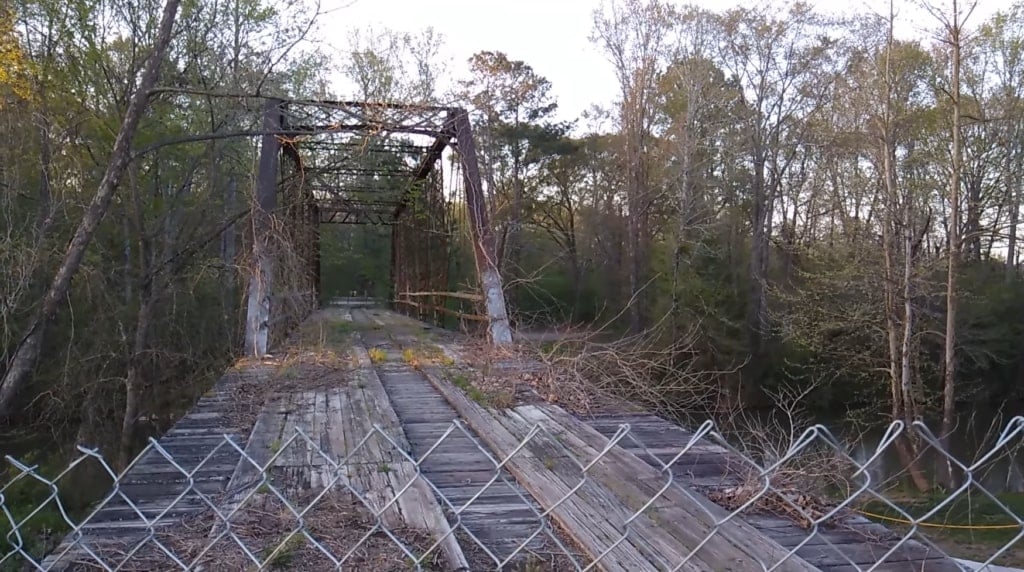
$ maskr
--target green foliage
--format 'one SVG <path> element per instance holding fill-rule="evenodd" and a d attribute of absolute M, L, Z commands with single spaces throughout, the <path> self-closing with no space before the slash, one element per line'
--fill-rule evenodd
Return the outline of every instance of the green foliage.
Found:
<path fill-rule="evenodd" d="M 132 145 L 137 152 L 74 280 L 69 299 L 47 331 L 44 352 L 15 423 L 19 428 L 39 428 L 65 442 L 79 436 L 98 446 L 118 442 L 124 409 L 124 380 L 129 366 L 136 367 L 143 384 L 142 411 L 160 422 L 139 425 L 135 441 L 164 430 L 216 380 L 239 348 L 241 286 L 237 270 L 245 265 L 243 233 L 254 141 L 246 137 L 161 146 L 180 137 L 255 128 L 260 117 L 224 98 L 164 94 L 153 98 Z M 159 10 L 134 0 L 13 3 L 0 20 L 0 59 L 16 58 L 1 71 L 9 81 L 29 81 L 34 94 L 0 110 L 6 140 L 18 143 L 0 147 L 4 167 L 0 187 L 19 191 L 0 194 L 0 267 L 0 363 L 4 363 L 24 330 L 102 176 L 129 95 L 152 42 Z M 305 83 L 311 83 L 309 57 L 287 54 L 312 12 L 300 10 L 303 0 L 275 3 L 259 0 L 222 3 L 194 0 L 184 2 L 163 75 L 166 84 L 242 94 L 261 86 L 264 93 L 303 95 L 301 86 L 289 85 L 294 71 L 307 67 Z"/>
<path fill-rule="evenodd" d="M 321 230 L 321 268 L 322 300 L 352 295 L 353 291 L 360 296 L 364 294 L 381 299 L 390 299 L 390 235 L 388 229 L 371 225 L 326 225 Z"/>
<path fill-rule="evenodd" d="M 1015 515 L 1024 514 L 1024 493 L 1001 493 L 996 495 L 998 503 L 986 495 L 974 493 L 970 489 L 949 503 L 949 491 L 937 491 L 931 494 L 898 499 L 898 505 L 910 516 L 921 518 L 942 503 L 942 507 L 925 521 L 930 525 L 920 527 L 927 536 L 947 553 L 955 557 L 983 561 L 992 555 L 994 551 L 1010 544 L 1021 532 L 1016 519 L 1008 513 L 1007 508 Z M 869 502 L 861 509 L 872 514 L 868 517 L 899 531 L 909 530 L 904 517 L 887 504 L 879 502 Z M 995 562 L 1005 566 L 1024 566 L 1024 559 L 1012 550 Z"/>
<path fill-rule="evenodd" d="M 0 551 L 6 554 L 20 545 L 21 549 L 38 559 L 56 547 L 70 528 L 64 514 L 75 520 L 82 518 L 90 503 L 104 495 L 110 483 L 109 477 L 97 464 L 86 461 L 67 474 L 53 487 L 43 480 L 52 482 L 55 476 L 65 470 L 65 458 L 59 454 L 43 455 L 35 453 L 19 456 L 21 461 L 33 469 L 30 473 L 23 473 L 11 465 L 0 476 L 0 483 L 4 484 L 3 503 L 4 509 L 9 512 L 14 524 L 6 518 L 0 519 Z M 0 570 L 20 570 L 16 560 L 0 564 Z"/>

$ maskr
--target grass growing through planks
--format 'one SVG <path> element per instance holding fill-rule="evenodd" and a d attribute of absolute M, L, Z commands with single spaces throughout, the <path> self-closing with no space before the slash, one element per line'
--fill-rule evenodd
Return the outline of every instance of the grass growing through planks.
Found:
<path fill-rule="evenodd" d="M 475 386 L 464 373 L 449 373 L 448 377 L 452 384 L 465 392 L 468 397 L 482 406 L 497 409 L 505 409 L 514 406 L 514 398 L 510 391 L 485 391 Z"/>
<path fill-rule="evenodd" d="M 455 366 L 455 360 L 445 354 L 442 348 L 436 345 L 427 343 L 421 343 L 415 348 L 407 348 L 403 350 L 403 360 L 411 366 L 418 369 L 425 364 L 438 364 L 447 367 Z"/>
<path fill-rule="evenodd" d="M 298 376 L 297 372 L 293 366 L 288 364 L 284 364 L 286 365 L 282 365 L 279 371 L 279 376 L 284 379 L 294 379 Z"/>
<path fill-rule="evenodd" d="M 379 348 L 374 347 L 369 349 L 368 352 L 369 357 L 372 363 L 381 363 L 385 361 L 387 357 L 387 355 L 385 351 Z"/>
<path fill-rule="evenodd" d="M 403 361 L 409 365 L 415 368 L 419 368 L 421 364 L 418 356 L 415 350 L 411 348 L 407 348 L 403 350 Z"/>
<path fill-rule="evenodd" d="M 268 547 L 265 551 L 264 559 L 273 554 L 267 562 L 268 567 L 287 569 L 293 564 L 296 554 L 305 544 L 305 538 L 300 534 L 295 534 L 286 540 L 277 547 Z"/>
<path fill-rule="evenodd" d="M 356 325 L 352 322 L 346 321 L 333 321 L 326 324 L 324 341 L 328 344 L 335 345 L 342 345 L 349 342 L 353 333 L 357 331 Z"/>

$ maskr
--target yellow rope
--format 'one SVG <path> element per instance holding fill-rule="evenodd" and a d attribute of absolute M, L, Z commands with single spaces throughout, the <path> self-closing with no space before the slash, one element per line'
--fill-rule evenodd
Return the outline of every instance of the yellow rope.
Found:
<path fill-rule="evenodd" d="M 996 530 L 1019 529 L 1023 528 L 1021 524 L 980 525 L 960 525 L 918 522 L 917 523 L 903 519 L 891 517 L 865 511 L 857 510 L 857 512 L 865 516 L 897 523 L 908 525 L 915 525 L 925 527 L 948 529 L 973 530 Z"/>

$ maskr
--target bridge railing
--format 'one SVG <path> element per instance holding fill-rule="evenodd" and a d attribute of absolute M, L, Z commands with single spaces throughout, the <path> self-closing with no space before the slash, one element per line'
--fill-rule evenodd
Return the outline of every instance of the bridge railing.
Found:
<path fill-rule="evenodd" d="M 466 292 L 424 291 L 422 292 L 402 292 L 396 293 L 393 302 L 397 310 L 425 321 L 431 321 L 437 325 L 446 326 L 457 325 L 462 329 L 467 329 L 474 325 L 485 325 L 490 319 L 478 311 L 483 306 L 484 300 L 482 295 Z"/>
<path fill-rule="evenodd" d="M 707 454 L 710 442 L 742 460 L 741 481 L 693 488 L 719 504 L 708 509 L 715 525 L 706 533 L 709 539 L 737 520 L 784 516 L 790 527 L 777 525 L 783 549 L 776 555 L 738 569 L 801 569 L 785 565 L 808 552 L 830 552 L 835 569 L 974 570 L 1004 562 L 1021 564 L 1024 529 L 1018 495 L 997 493 L 986 470 L 996 458 L 1011 459 L 1024 440 L 1024 418 L 1016 417 L 1004 427 L 991 446 L 968 461 L 952 456 L 925 426 L 892 424 L 873 450 L 852 455 L 825 427 L 810 427 L 775 456 L 752 455 L 726 438 L 709 421 L 675 451 L 645 451 L 635 429 L 623 424 L 596 458 L 582 460 L 563 450 L 578 475 L 563 498 L 544 510 L 519 493 L 536 526 L 534 535 L 502 550 L 476 535 L 467 518 L 480 494 L 448 499 L 421 469 L 447 440 L 474 436 L 456 420 L 427 454 L 415 459 L 381 427 L 374 427 L 345 459 L 325 452 L 320 441 L 298 429 L 271 447 L 270 459 L 253 459 L 243 444 L 226 435 L 199 459 L 179 454 L 153 440 L 126 473 L 117 474 L 100 451 L 82 447 L 71 463 L 55 474 L 8 456 L 6 481 L 0 492 L 0 524 L 3 533 L 0 569 L 207 570 L 285 567 L 292 569 L 394 569 L 411 564 L 420 569 L 434 569 L 446 539 L 456 537 L 472 570 L 497 569 L 514 560 L 534 561 L 534 570 L 584 570 L 602 568 L 624 544 L 644 545 L 652 520 L 641 524 L 660 499 L 652 495 L 635 513 L 608 518 L 615 532 L 603 529 L 604 552 L 590 554 L 569 543 L 553 521 L 592 479 L 592 470 L 614 445 L 645 452 L 663 477 L 662 493 L 678 481 L 695 482 L 700 468 L 675 466 L 685 454 Z M 894 452 L 902 439 L 932 450 L 962 478 L 947 492 L 919 498 L 885 492 L 875 476 L 879 459 Z M 392 514 L 417 487 L 427 487 L 441 505 L 449 523 L 440 538 L 408 526 L 397 526 Z M 110 492 L 86 511 L 72 511 L 62 494 L 88 471 L 108 479 Z M 405 485 L 395 484 L 392 467 L 352 468 L 351 463 L 373 440 L 412 468 Z M 851 557 L 847 546 L 833 545 L 833 530 L 864 530 L 865 544 L 878 543 L 872 559 Z M 228 490 L 212 491 L 199 480 L 227 455 L 240 460 Z M 163 484 L 167 501 L 160 505 L 139 501 L 141 463 Z M 498 459 L 478 445 L 492 464 L 491 477 L 479 490 L 503 483 L 518 492 L 503 469 L 511 459 Z M 288 460 L 304 459 L 308 473 L 304 486 L 284 477 L 279 465 Z M 701 569 L 703 541 L 683 561 L 661 562 L 661 569 Z M 357 473 L 371 480 L 390 475 L 390 493 L 359 487 Z M 538 424 L 520 444 L 514 458 L 533 439 L 552 437 Z M 945 554 L 961 549 L 971 560 L 953 560 Z M 826 494 L 814 499 L 813 487 L 823 483 Z M 246 472 L 251 476 L 239 484 L 237 475 Z M 884 522 L 890 529 L 884 532 L 875 522 Z"/>

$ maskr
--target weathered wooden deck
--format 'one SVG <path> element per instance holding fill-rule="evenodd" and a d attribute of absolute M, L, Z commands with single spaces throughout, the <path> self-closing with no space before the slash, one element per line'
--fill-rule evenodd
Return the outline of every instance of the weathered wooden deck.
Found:
<path fill-rule="evenodd" d="M 787 550 L 798 548 L 795 553 L 825 572 L 849 572 L 866 569 L 907 572 L 928 571 L 959 571 L 960 567 L 938 552 L 913 539 L 908 540 L 891 555 L 886 555 L 901 537 L 881 525 L 855 514 L 845 516 L 841 525 L 823 527 L 813 534 L 784 516 L 761 513 L 743 515 L 743 519 Z M 650 414 L 612 414 L 592 417 L 585 421 L 609 439 L 622 424 L 629 424 L 632 438 L 622 441 L 622 446 L 654 467 L 670 461 L 692 437 L 691 433 L 664 419 Z M 737 485 L 740 481 L 734 460 L 725 448 L 706 442 L 682 455 L 672 466 L 673 474 L 681 481 L 703 489 L 725 489 Z M 871 568 L 881 560 L 882 565 Z"/>
<path fill-rule="evenodd" d="M 231 510 L 256 503 L 265 509 L 281 498 L 300 508 L 329 488 L 356 492 L 391 531 L 409 531 L 419 548 L 439 544 L 432 565 L 447 570 L 494 570 L 494 559 L 541 555 L 539 569 L 561 570 L 572 559 L 585 566 L 600 555 L 599 569 L 612 571 L 675 570 L 728 570 L 821 570 L 950 571 L 962 568 L 916 541 L 905 542 L 878 565 L 900 538 L 883 527 L 855 516 L 834 527 L 820 527 L 813 535 L 782 516 L 758 513 L 725 519 L 727 512 L 696 491 L 733 486 L 740 480 L 726 449 L 706 442 L 692 448 L 672 465 L 674 484 L 667 486 L 659 462 L 668 462 L 691 440 L 691 433 L 657 416 L 625 412 L 580 419 L 549 403 L 495 409 L 481 405 L 445 380 L 445 369 L 435 364 L 410 364 L 403 352 L 427 339 L 445 345 L 451 336 L 389 311 L 350 305 L 325 309 L 318 317 L 351 332 L 343 350 L 354 356 L 346 366 L 322 366 L 319 356 L 292 372 L 280 359 L 246 364 L 231 372 L 158 442 L 174 463 L 153 449 L 141 456 L 124 476 L 114 498 L 43 564 L 53 569 L 79 569 L 92 558 L 83 545 L 115 567 L 128 562 L 135 542 L 200 521 L 200 539 L 223 542 L 225 527 L 234 526 Z M 265 403 L 248 422 L 228 413 L 247 393 L 240 386 L 265 390 Z M 217 552 L 184 551 L 211 569 L 232 569 L 243 560 L 217 561 Z M 341 569 L 382 570 L 380 562 L 364 559 Z M 301 560 L 293 569 L 333 569 L 333 563 Z M 607 440 L 628 423 L 631 437 L 610 448 Z M 243 456 L 225 438 L 245 449 Z M 495 461 L 509 458 L 500 470 Z"/>
<path fill-rule="evenodd" d="M 370 312 L 355 309 L 351 313 L 355 322 L 361 324 L 373 324 L 381 329 L 362 329 L 361 336 L 367 345 L 385 352 L 387 357 L 376 368 L 411 443 L 413 456 L 421 461 L 422 474 L 436 486 L 449 507 L 472 537 L 469 548 L 481 547 L 503 561 L 525 543 L 532 551 L 549 551 L 553 542 L 540 515 L 542 511 L 506 471 L 496 471 L 495 460 L 477 440 L 471 431 L 452 430 L 454 420 L 460 416 L 444 397 L 414 368 L 404 360 L 399 336 L 388 330 L 389 323 L 392 327 L 406 319 L 394 313 Z M 500 478 L 481 491 L 483 487 L 492 481 L 496 474 Z"/>

